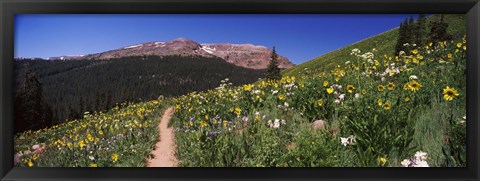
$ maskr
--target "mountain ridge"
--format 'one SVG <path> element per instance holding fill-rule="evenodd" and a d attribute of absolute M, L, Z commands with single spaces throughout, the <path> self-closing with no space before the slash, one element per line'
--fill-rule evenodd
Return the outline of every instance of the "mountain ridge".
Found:
<path fill-rule="evenodd" d="M 48 60 L 69 60 L 92 59 L 98 59 L 100 60 L 116 58 L 140 56 L 165 56 L 174 55 L 189 56 L 218 57 L 223 59 L 227 62 L 241 67 L 253 69 L 266 69 L 270 60 L 270 56 L 272 52 L 269 48 L 264 46 L 251 44 L 216 43 L 199 43 L 189 39 L 180 37 L 166 42 L 155 41 L 142 43 L 119 48 L 99 53 L 83 55 L 64 56 L 52 57 L 48 58 Z M 278 57 L 279 67 L 285 69 L 295 65 L 286 57 L 279 55 Z"/>

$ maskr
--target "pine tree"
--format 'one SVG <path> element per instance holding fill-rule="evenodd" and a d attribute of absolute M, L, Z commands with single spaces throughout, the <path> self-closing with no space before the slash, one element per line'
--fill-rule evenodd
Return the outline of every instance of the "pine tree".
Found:
<path fill-rule="evenodd" d="M 444 41 L 451 40 L 452 36 L 447 32 L 448 26 L 448 22 L 447 24 L 444 20 L 444 15 L 442 14 L 439 18 L 431 23 L 430 26 L 429 40 L 434 44 Z"/>
<path fill-rule="evenodd" d="M 409 19 L 405 19 L 404 24 L 403 40 L 402 41 L 403 51 L 408 52 L 410 51 L 411 39 L 411 25 L 408 20 Z M 403 46 L 403 44 L 407 44 L 408 42 L 409 46 Z"/>
<path fill-rule="evenodd" d="M 107 93 L 106 97 L 107 95 L 106 100 L 106 108 L 107 110 L 112 108 L 113 106 L 112 104 L 113 96 L 111 91 L 108 91 L 108 95 Z"/>
<path fill-rule="evenodd" d="M 426 20 L 427 22 L 425 15 L 423 14 L 419 14 L 419 17 L 417 21 L 418 27 L 416 38 L 416 43 L 420 46 L 422 47 L 426 45 L 428 40 L 427 39 Z"/>
<path fill-rule="evenodd" d="M 96 110 L 96 111 L 100 109 L 101 107 L 100 103 L 101 105 L 101 98 L 99 92 L 96 92 L 95 96 L 96 100 L 95 98 L 96 102 L 95 100 L 94 110 Z"/>
<path fill-rule="evenodd" d="M 271 59 L 269 64 L 267 68 L 266 78 L 269 80 L 280 80 L 281 78 L 281 71 L 279 67 L 278 66 L 278 56 L 275 49 L 275 47 L 274 45 L 271 55 Z"/>
<path fill-rule="evenodd" d="M 408 21 L 408 26 L 406 35 L 407 37 L 407 42 L 410 46 L 408 47 L 411 47 L 414 43 L 415 45 L 415 39 L 414 35 L 416 34 L 416 27 L 415 22 L 413 16 L 410 16 L 409 20 Z M 412 50 L 410 49 L 412 48 L 408 49 L 408 51 Z"/>
<path fill-rule="evenodd" d="M 411 44 L 418 44 L 417 37 L 419 29 L 418 21 L 416 22 L 413 17 L 414 16 L 410 16 L 409 22 L 411 31 L 410 34 L 410 38 Z"/>
<path fill-rule="evenodd" d="M 79 117 L 79 115 L 77 111 L 73 109 L 73 106 L 71 105 L 69 105 L 68 110 L 69 112 L 68 119 L 72 120 L 80 118 Z"/>
<path fill-rule="evenodd" d="M 404 32 L 405 34 L 405 27 L 403 23 L 400 23 L 399 29 L 399 33 L 396 44 L 395 49 L 395 55 L 399 56 L 399 52 L 403 50 L 403 46 L 405 37 Z"/>
<path fill-rule="evenodd" d="M 103 91 L 100 95 L 100 105 L 99 109 L 96 110 L 103 111 L 108 109 L 107 106 L 106 97 L 106 93 L 104 92 Z"/>
<path fill-rule="evenodd" d="M 85 111 L 84 100 L 83 96 L 82 98 L 81 96 L 79 104 L 79 108 L 78 115 L 79 113 L 79 118 L 83 118 L 82 117 Z"/>
<path fill-rule="evenodd" d="M 53 113 L 50 106 L 47 104 L 43 95 L 43 91 L 42 86 L 38 79 L 36 75 L 30 68 L 28 64 L 24 64 L 25 68 L 23 73 L 23 77 L 20 78 L 23 80 L 18 89 L 15 93 L 14 112 L 14 129 L 15 133 L 17 133 L 28 130 L 36 130 L 44 128 L 50 126 L 52 123 L 52 119 Z"/>

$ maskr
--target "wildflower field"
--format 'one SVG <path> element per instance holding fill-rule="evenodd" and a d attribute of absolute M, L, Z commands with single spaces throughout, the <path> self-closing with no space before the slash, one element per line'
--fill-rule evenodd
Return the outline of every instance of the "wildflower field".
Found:
<path fill-rule="evenodd" d="M 466 54 L 465 38 L 454 41 L 429 43 L 426 47 L 418 47 L 410 52 L 400 52 L 400 56 L 384 55 L 377 55 L 375 50 L 364 53 L 358 49 L 352 49 L 350 60 L 338 65 L 330 72 L 319 72 L 313 76 L 292 77 L 286 75 L 280 82 L 262 81 L 240 87 L 229 87 L 227 78 L 219 88 L 207 92 L 193 93 L 174 99 L 176 115 L 174 126 L 176 130 L 177 148 L 177 155 L 182 166 L 270 167 L 306 167 L 319 166 L 323 167 L 430 166 L 465 166 L 466 161 L 465 154 L 466 141 L 465 136 L 466 105 L 465 94 L 466 83 L 465 66 Z"/>
<path fill-rule="evenodd" d="M 158 118 L 164 111 L 165 102 L 155 100 L 145 103 L 129 104 L 125 103 L 112 109 L 107 113 L 96 113 L 92 114 L 86 113 L 83 120 L 76 120 L 62 124 L 46 129 L 35 131 L 28 131 L 16 136 L 15 143 L 15 166 L 32 167 L 127 167 L 143 167 L 145 164 L 145 158 L 149 156 L 152 146 L 156 143 L 159 134 L 157 128 L 158 122 Z"/>
<path fill-rule="evenodd" d="M 264 81 L 233 88 L 227 79 L 216 89 L 201 93 L 194 92 L 175 98 L 118 106 L 106 113 L 86 114 L 84 119 L 73 121 L 46 129 L 25 132 L 15 137 L 15 165 L 27 167 L 80 167 L 145 166 L 145 161 L 158 138 L 158 118 L 169 104 L 174 104 L 175 116 L 170 124 L 175 128 L 176 142 L 176 155 L 181 166 L 190 167 L 313 167 L 440 166 L 466 166 L 466 136 L 465 130 L 466 112 L 465 37 L 454 41 L 433 43 L 423 47 L 418 47 L 410 52 L 401 52 L 399 56 L 377 55 L 375 50 L 364 53 L 358 49 L 352 49 L 350 60 L 338 65 L 330 72 L 319 72 L 313 76 L 285 76 L 279 81 Z"/>
<path fill-rule="evenodd" d="M 145 167 L 161 133 L 157 128 L 161 116 L 167 108 L 174 107 L 173 116 L 169 123 L 174 130 L 175 156 L 179 166 L 186 167 L 465 167 L 468 160 L 466 156 L 466 39 L 462 16 L 445 16 L 450 25 L 448 30 L 453 33 L 452 40 L 426 43 L 425 45 L 407 44 L 402 45 L 410 51 L 401 51 L 395 56 L 394 43 L 398 33 L 395 29 L 338 50 L 303 64 L 282 71 L 281 80 L 270 80 L 260 79 L 252 84 L 233 86 L 231 79 L 222 80 L 217 88 L 202 92 L 191 92 L 184 95 L 137 103 L 123 103 L 105 112 L 86 113 L 82 118 L 40 130 L 32 130 L 17 134 L 14 141 L 15 145 L 14 165 L 20 167 Z"/>

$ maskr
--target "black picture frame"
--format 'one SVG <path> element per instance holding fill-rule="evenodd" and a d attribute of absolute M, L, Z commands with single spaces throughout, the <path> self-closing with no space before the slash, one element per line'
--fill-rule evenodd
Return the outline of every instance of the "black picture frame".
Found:
<path fill-rule="evenodd" d="M 204 180 L 221 179 L 242 180 L 246 179 L 257 180 L 383 180 L 478 180 L 479 176 L 480 132 L 479 119 L 479 94 L 478 84 L 480 72 L 479 63 L 480 3 L 476 0 L 303 0 L 299 1 L 291 0 L 248 0 L 244 1 L 230 0 L 129 0 L 0 0 L 1 17 L 0 46 L 1 63 L 0 86 L 0 151 L 0 177 L 2 181 L 19 180 Z M 438 14 L 458 13 L 466 14 L 468 23 L 467 28 L 467 45 L 469 50 L 467 54 L 467 111 L 468 119 L 473 121 L 467 121 L 468 150 L 467 155 L 467 168 L 17 168 L 13 168 L 13 96 L 14 18 L 15 14 L 158 14 L 195 14 L 199 13 L 214 14 L 318 14 L 343 13 L 352 14 L 363 13 L 374 14 L 415 13 Z"/>

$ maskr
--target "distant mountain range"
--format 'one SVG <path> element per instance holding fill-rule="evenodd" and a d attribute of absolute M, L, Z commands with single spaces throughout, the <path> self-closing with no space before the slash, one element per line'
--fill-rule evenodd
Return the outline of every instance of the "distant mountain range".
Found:
<path fill-rule="evenodd" d="M 205 44 L 201 44 L 191 40 L 183 38 L 178 38 L 167 42 L 150 42 L 134 45 L 113 50 L 100 53 L 74 56 L 61 56 L 47 58 L 50 60 L 68 60 L 91 59 L 98 59 L 102 60 L 107 59 L 138 56 L 167 56 L 171 55 L 192 56 L 214 57 L 218 57 L 225 60 L 227 62 L 242 67 L 253 69 L 266 69 L 269 63 L 272 52 L 268 47 L 250 44 L 237 44 L 225 43 Z M 288 60 L 285 56 L 278 55 L 279 68 L 291 68 L 294 64 Z"/>

